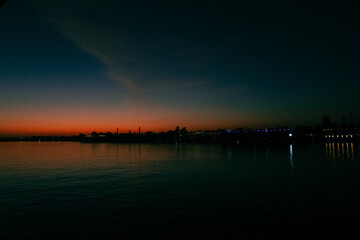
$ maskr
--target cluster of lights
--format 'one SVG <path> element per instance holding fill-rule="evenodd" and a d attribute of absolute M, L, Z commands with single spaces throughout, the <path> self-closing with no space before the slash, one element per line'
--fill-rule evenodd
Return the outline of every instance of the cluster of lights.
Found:
<path fill-rule="evenodd" d="M 285 129 L 270 129 L 264 128 L 266 129 L 253 129 L 235 130 L 231 130 L 229 129 L 225 130 L 225 133 L 250 133 L 260 133 L 267 132 L 265 133 L 272 132 L 289 132 L 295 131 L 295 129 L 289 129 L 291 128 Z M 197 131 L 193 133 L 196 135 L 203 134 L 217 135 L 219 135 L 222 133 L 218 131 Z M 291 132 L 289 136 L 291 135 L 292 136 Z"/>
<path fill-rule="evenodd" d="M 323 129 L 323 131 L 336 131 L 340 129 L 332 128 L 330 129 Z M 357 130 L 357 128 L 341 128 L 341 130 Z"/>
<path fill-rule="evenodd" d="M 344 138 L 344 137 L 345 136 L 345 138 L 348 138 L 348 137 L 353 138 L 353 135 L 349 134 L 351 135 L 329 135 L 325 135 L 325 138 Z"/>
<path fill-rule="evenodd" d="M 288 129 L 290 128 L 286 129 L 270 129 L 264 128 L 266 129 L 249 129 L 250 131 L 259 132 L 265 132 L 280 131 L 278 132 L 285 131 L 295 131 L 295 129 Z M 239 131 L 234 131 L 237 132 L 241 132 Z"/>
<path fill-rule="evenodd" d="M 238 130 L 225 130 L 226 133 L 233 133 L 250 132 L 271 132 L 276 131 L 274 132 L 278 131 L 280 132 L 284 131 L 282 132 L 291 131 L 295 131 L 295 129 L 270 129 L 264 128 L 266 129 L 256 129 L 240 130 L 242 131 Z"/>

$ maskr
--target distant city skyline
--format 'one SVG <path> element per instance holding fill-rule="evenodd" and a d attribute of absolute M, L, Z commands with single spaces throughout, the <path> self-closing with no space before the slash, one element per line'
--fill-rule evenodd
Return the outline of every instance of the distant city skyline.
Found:
<path fill-rule="evenodd" d="M 356 4 L 351 2 L 332 3 L 327 1 L 306 2 L 272 1 L 174 1 L 55 0 L 20 0 L 16 1 L 0 1 L 0 136 L 63 135 L 86 133 L 94 131 L 112 132 L 119 128 L 119 132 L 136 131 L 140 125 L 143 131 L 165 131 L 181 125 L 190 130 L 205 129 L 263 128 L 268 127 L 306 125 L 320 125 L 324 114 L 328 114 L 333 123 L 341 123 L 344 116 L 349 122 L 351 112 L 355 124 L 359 123 L 360 115 L 358 90 L 360 86 L 360 33 L 358 29 L 360 18 Z"/>
<path fill-rule="evenodd" d="M 26 132 L 19 130 L 15 130 L 11 131 L 7 134 L 0 135 L 0 137 L 18 137 L 41 136 L 72 136 L 84 134 L 87 135 L 91 135 L 92 133 L 103 134 L 109 133 L 116 134 L 125 134 L 129 133 L 134 134 L 144 134 L 150 132 L 154 133 L 158 133 L 172 131 L 176 129 L 180 130 L 184 129 L 188 132 L 211 131 L 227 131 L 236 132 L 241 129 L 246 132 L 249 131 L 268 132 L 276 131 L 276 129 L 287 131 L 292 131 L 298 128 L 307 128 L 326 129 L 330 128 L 341 129 L 353 128 L 360 127 L 360 122 L 357 123 L 353 121 L 351 113 L 349 119 L 344 117 L 339 121 L 334 121 L 327 115 L 322 115 L 322 121 L 318 123 L 313 125 L 309 125 L 299 124 L 293 126 L 285 124 L 284 125 L 272 126 L 269 125 L 265 126 L 259 126 L 245 127 L 243 126 L 223 128 L 225 127 L 201 128 L 203 127 L 195 128 L 189 128 L 186 126 L 171 126 L 167 129 L 163 127 L 164 128 L 143 128 L 142 126 L 138 126 L 134 129 L 126 129 L 123 127 L 118 127 L 115 129 L 104 128 L 98 129 L 86 129 L 80 132 L 80 129 L 72 131 L 62 131 L 62 129 L 58 129 L 45 131 L 41 132 L 42 131 L 37 132 L 30 128 L 28 132 Z"/>

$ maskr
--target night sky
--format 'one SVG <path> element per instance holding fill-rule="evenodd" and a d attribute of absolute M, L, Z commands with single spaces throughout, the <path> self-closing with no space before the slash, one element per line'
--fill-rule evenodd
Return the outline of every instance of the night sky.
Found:
<path fill-rule="evenodd" d="M 342 116 L 349 120 L 351 111 L 357 124 L 360 118 L 360 20 L 359 7 L 355 2 L 307 1 L 120 1 L 106 0 L 8 0 L 0 9 L 0 136 L 67 134 L 87 133 L 93 131 L 136 131 L 139 125 L 143 130 L 161 131 L 185 126 L 190 130 L 247 127 L 271 127 L 321 124 L 322 115 L 328 114 L 333 122 L 341 122 Z"/>

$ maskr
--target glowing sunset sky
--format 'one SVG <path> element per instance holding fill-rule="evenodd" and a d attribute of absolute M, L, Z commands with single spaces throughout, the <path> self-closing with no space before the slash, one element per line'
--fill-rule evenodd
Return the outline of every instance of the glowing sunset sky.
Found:
<path fill-rule="evenodd" d="M 348 117 L 353 112 L 355 123 L 359 121 L 360 53 L 360 24 L 357 6 L 342 1 L 334 5 L 327 1 L 314 3 L 302 1 L 148 1 L 78 0 L 9 0 L 0 9 L 0 136 L 42 135 L 87 133 L 93 131 L 136 131 L 139 125 L 144 130 L 159 131 L 173 129 L 178 125 L 186 126 L 189 130 L 246 127 L 275 127 L 281 125 L 320 124 L 322 115 L 328 114 L 334 122 L 339 122 L 342 116 Z"/>

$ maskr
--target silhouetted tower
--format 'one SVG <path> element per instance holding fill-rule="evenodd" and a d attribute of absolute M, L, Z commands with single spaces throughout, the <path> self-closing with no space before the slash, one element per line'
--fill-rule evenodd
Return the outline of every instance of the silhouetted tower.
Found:
<path fill-rule="evenodd" d="M 344 117 L 342 117 L 342 125 L 344 126 L 348 125 L 346 123 L 346 118 Z"/>
<path fill-rule="evenodd" d="M 117 136 L 119 132 L 118 128 L 117 127 Z"/>
<path fill-rule="evenodd" d="M 330 119 L 328 115 L 324 115 L 323 118 L 323 122 L 322 123 L 324 128 L 327 128 L 331 126 L 332 125 L 330 121 Z"/>
<path fill-rule="evenodd" d="M 141 132 L 140 126 L 139 127 L 139 136 Z"/>

